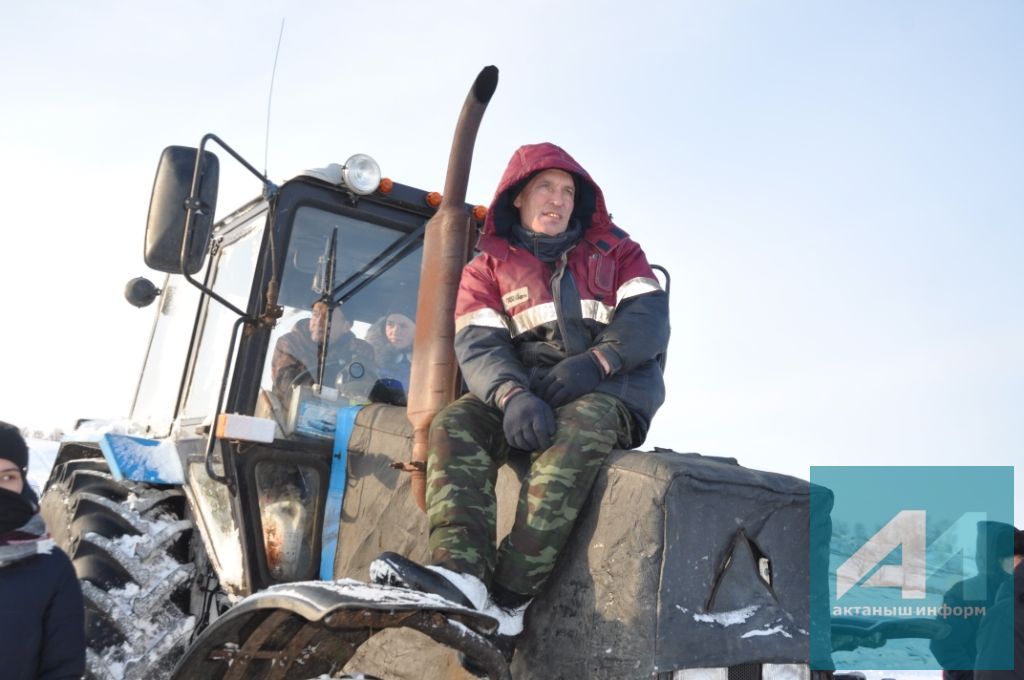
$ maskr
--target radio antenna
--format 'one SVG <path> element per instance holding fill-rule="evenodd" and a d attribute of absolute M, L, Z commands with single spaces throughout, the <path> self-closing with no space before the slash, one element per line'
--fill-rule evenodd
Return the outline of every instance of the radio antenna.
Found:
<path fill-rule="evenodd" d="M 264 176 L 267 177 L 269 146 L 270 120 L 274 81 L 275 79 L 279 53 L 282 41 L 285 19 L 282 19 L 274 60 L 268 96 L 266 129 L 265 136 L 265 145 Z"/>
<path fill-rule="evenodd" d="M 261 319 L 266 326 L 273 327 L 283 310 L 277 303 L 279 288 L 276 265 L 277 260 L 274 233 L 274 229 L 270 228 L 268 234 L 271 263 L 271 277 L 267 287 L 265 312 Z M 285 20 L 282 16 L 281 25 L 276 49 L 268 95 L 267 114 L 265 138 L 264 172 L 263 170 L 264 186 L 263 197 L 269 200 L 275 189 L 268 178 L 268 165 L 270 120 L 274 81 L 283 34 Z"/>

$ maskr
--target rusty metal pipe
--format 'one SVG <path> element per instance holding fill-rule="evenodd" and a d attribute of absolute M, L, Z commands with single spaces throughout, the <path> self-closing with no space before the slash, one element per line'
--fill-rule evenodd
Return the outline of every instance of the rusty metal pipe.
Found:
<path fill-rule="evenodd" d="M 429 427 L 435 415 L 456 397 L 458 390 L 458 368 L 454 353 L 454 310 L 461 272 L 472 250 L 472 223 L 465 201 L 475 139 L 481 120 L 498 83 L 498 68 L 488 65 L 478 75 L 464 103 L 455 131 L 449 159 L 443 197 L 437 212 L 426 225 L 417 310 L 416 329 L 408 398 L 407 415 L 413 427 L 412 461 L 403 468 L 411 472 L 412 494 L 419 508 L 425 511 L 425 469 L 427 457 Z"/>

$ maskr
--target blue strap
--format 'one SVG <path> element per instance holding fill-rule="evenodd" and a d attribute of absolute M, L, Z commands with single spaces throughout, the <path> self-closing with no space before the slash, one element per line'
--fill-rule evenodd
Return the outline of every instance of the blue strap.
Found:
<path fill-rule="evenodd" d="M 325 513 L 322 534 L 322 550 L 320 566 L 320 580 L 333 580 L 334 564 L 341 524 L 341 517 L 347 478 L 347 465 L 348 443 L 355 424 L 355 419 L 362 405 L 339 408 L 337 414 L 329 484 L 325 507 Z"/>

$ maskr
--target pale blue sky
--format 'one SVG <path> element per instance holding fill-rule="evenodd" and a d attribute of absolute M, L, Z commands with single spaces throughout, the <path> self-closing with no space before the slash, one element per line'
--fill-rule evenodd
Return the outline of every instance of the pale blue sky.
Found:
<path fill-rule="evenodd" d="M 280 20 L 287 19 L 273 101 L 269 170 L 275 180 L 365 151 L 398 181 L 440 190 L 457 109 L 479 67 L 494 63 L 502 78 L 479 135 L 469 198 L 486 203 L 512 150 L 521 143 L 551 140 L 571 151 L 603 186 L 615 219 L 674 275 L 668 398 L 646 444 L 739 458 L 745 465 L 806 476 L 809 464 L 1014 464 L 1024 444 L 1024 273 L 1024 87 L 1024 3 L 1014 0 L 974 2 L 531 2 L 332 2 L 41 2 L 8 7 L 0 28 L 0 180 L 6 205 L 0 290 L 6 315 L 0 419 L 64 427 L 76 416 L 124 416 L 130 403 L 153 313 L 130 308 L 121 297 L 123 281 L 146 272 L 140 253 L 153 170 L 164 145 L 195 143 L 212 130 L 262 167 L 267 93 Z M 243 175 L 226 171 L 220 207 L 229 208 L 258 190 Z"/>

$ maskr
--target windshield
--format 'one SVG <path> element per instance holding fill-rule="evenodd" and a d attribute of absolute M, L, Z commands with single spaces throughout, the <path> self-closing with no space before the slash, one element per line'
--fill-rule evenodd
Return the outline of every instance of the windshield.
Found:
<path fill-rule="evenodd" d="M 334 414 L 340 406 L 376 401 L 403 405 L 411 367 L 422 242 L 420 236 L 406 228 L 386 226 L 304 205 L 296 211 L 278 298 L 284 312 L 272 334 L 261 384 L 262 391 L 284 433 L 327 438 L 333 437 Z M 332 264 L 329 246 L 333 236 L 337 240 Z M 328 278 L 333 263 L 333 281 Z"/>

